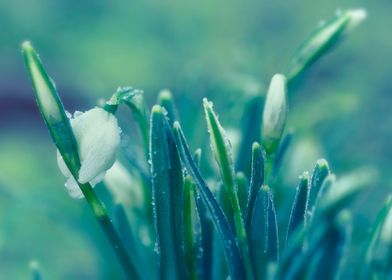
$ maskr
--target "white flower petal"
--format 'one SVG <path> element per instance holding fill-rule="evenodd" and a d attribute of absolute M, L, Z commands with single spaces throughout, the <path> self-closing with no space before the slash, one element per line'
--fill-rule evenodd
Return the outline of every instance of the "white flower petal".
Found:
<path fill-rule="evenodd" d="M 80 199 L 84 197 L 84 196 L 78 184 L 72 175 L 71 177 L 69 177 L 65 184 L 65 188 L 66 187 L 68 191 L 70 196 L 74 198 Z"/>
<path fill-rule="evenodd" d="M 93 186 L 103 180 L 107 170 L 111 168 L 115 161 L 116 157 L 116 152 L 120 144 L 120 136 L 121 130 L 118 125 L 116 117 L 112 114 L 100 108 L 94 108 L 84 113 L 74 112 L 74 118 L 70 119 L 71 126 L 78 146 L 78 151 L 81 164 L 78 181 L 83 184 L 89 182 Z M 68 179 L 65 185 L 72 197 L 82 199 L 83 195 L 77 183 L 71 174 L 59 152 L 57 152 L 57 161 L 60 170 Z"/>
<path fill-rule="evenodd" d="M 84 196 L 76 180 L 75 180 L 73 176 L 70 176 L 67 180 L 65 184 L 65 186 L 67 189 L 71 197 L 74 198 L 80 199 L 84 197 Z M 89 182 L 92 187 L 95 187 L 95 185 L 102 181 L 105 176 L 106 172 L 104 172 L 100 174 L 91 181 Z"/>
<path fill-rule="evenodd" d="M 77 118 L 77 117 L 82 115 L 84 113 L 80 111 L 75 111 L 73 115 L 73 118 Z"/>
<path fill-rule="evenodd" d="M 83 121 L 79 121 L 76 126 L 72 125 L 74 130 L 83 129 L 83 132 L 78 140 L 80 159 L 81 157 L 81 167 L 79 171 L 79 182 L 84 183 L 90 181 L 99 174 L 109 169 L 114 164 L 116 157 L 116 152 L 120 143 L 120 133 L 121 131 L 118 125 L 117 120 L 113 115 L 99 108 L 95 108 L 85 113 L 79 117 Z"/>
<path fill-rule="evenodd" d="M 139 184 L 135 184 L 136 179 L 128 171 L 119 161 L 116 161 L 111 169 L 109 169 L 104 179 L 105 183 L 113 194 L 115 198 L 115 200 L 124 204 L 128 203 L 130 205 L 135 208 L 143 209 L 144 201 L 144 196 L 143 191 Z"/>
<path fill-rule="evenodd" d="M 101 182 L 101 180 L 102 182 L 106 174 L 106 172 L 106 171 L 99 174 L 94 178 L 90 181 L 90 185 L 93 187 L 97 184 Z"/>
<path fill-rule="evenodd" d="M 60 170 L 65 177 L 71 177 L 72 175 L 65 163 L 59 151 L 57 149 L 57 162 Z"/>

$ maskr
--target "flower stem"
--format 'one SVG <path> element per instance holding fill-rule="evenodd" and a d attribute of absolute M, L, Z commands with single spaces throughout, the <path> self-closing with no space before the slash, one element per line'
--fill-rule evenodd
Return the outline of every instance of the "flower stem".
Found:
<path fill-rule="evenodd" d="M 111 220 L 108 215 L 103 203 L 99 199 L 96 195 L 89 183 L 79 185 L 88 203 L 92 210 L 95 217 L 99 223 L 114 251 L 125 273 L 126 279 L 139 279 L 138 275 L 134 266 L 118 234 L 115 229 Z"/>

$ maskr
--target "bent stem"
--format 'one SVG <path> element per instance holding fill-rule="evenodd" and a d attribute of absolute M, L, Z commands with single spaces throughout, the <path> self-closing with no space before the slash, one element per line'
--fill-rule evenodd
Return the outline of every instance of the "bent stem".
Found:
<path fill-rule="evenodd" d="M 106 209 L 93 190 L 89 183 L 83 184 L 78 183 L 89 205 L 92 210 L 95 217 L 99 223 L 115 253 L 124 271 L 125 275 L 127 279 L 137 279 L 139 278 L 135 268 L 124 246 L 124 245 L 115 229 L 113 224 L 107 213 Z"/>

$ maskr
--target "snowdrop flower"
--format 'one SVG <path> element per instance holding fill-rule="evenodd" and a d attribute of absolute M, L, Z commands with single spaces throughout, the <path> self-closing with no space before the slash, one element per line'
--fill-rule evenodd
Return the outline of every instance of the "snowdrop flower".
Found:
<path fill-rule="evenodd" d="M 263 141 L 264 147 L 268 153 L 273 153 L 278 146 L 286 123 L 287 117 L 287 96 L 286 79 L 284 75 L 280 74 L 275 74 L 272 79 L 268 90 L 265 102 L 263 114 L 263 121 L 262 125 Z"/>
<path fill-rule="evenodd" d="M 121 130 L 118 125 L 116 117 L 112 114 L 100 108 L 94 108 L 85 112 L 75 112 L 73 117 L 69 119 L 78 147 L 78 151 L 81 164 L 78 181 L 80 184 L 89 183 L 93 186 L 103 180 L 107 170 L 113 166 L 116 158 L 116 152 L 120 143 L 120 136 Z M 82 198 L 83 194 L 79 187 L 77 182 L 67 167 L 61 155 L 57 151 L 57 159 L 58 165 L 61 171 L 68 179 L 64 185 L 68 190 L 71 197 L 78 198 Z"/>

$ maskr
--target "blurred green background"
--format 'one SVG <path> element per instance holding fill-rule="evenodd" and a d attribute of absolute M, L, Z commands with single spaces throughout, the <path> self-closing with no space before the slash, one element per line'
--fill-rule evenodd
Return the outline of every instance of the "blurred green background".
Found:
<path fill-rule="evenodd" d="M 300 82 L 298 90 L 290 94 L 290 122 L 297 132 L 290 158 L 296 159 L 285 174 L 289 182 L 295 182 L 299 173 L 311 169 L 316 158 L 323 157 L 328 159 L 333 170 L 339 175 L 361 166 L 372 166 L 378 169 L 380 175 L 371 190 L 359 200 L 358 228 L 364 231 L 391 186 L 390 168 L 392 155 L 390 144 L 392 130 L 390 109 L 392 85 L 392 38 L 390 34 L 392 1 L 313 1 L 309 0 L 275 1 L 238 0 L 234 1 L 122 1 L 118 0 L 60 1 L 38 0 L 34 1 L 0 0 L 0 272 L 0 279 L 28 279 L 32 276 L 27 264 L 33 259 L 39 262 L 45 279 L 101 279 L 118 278 L 120 270 L 104 237 L 84 201 L 71 199 L 63 186 L 64 180 L 56 165 L 55 149 L 40 117 L 26 73 L 20 51 L 21 42 L 27 39 L 33 41 L 54 81 L 68 111 L 85 110 L 95 105 L 100 97 L 108 98 L 118 86 L 130 85 L 144 90 L 149 106 L 154 103 L 157 92 L 164 88 L 172 89 L 179 106 L 179 112 L 184 121 L 185 130 L 191 133 L 190 125 L 194 126 L 192 143 L 196 146 L 208 139 L 202 115 L 201 98 L 206 96 L 215 103 L 216 111 L 221 113 L 222 124 L 234 134 L 240 125 L 240 117 L 246 100 L 266 86 L 274 73 L 282 71 L 296 47 L 320 21 L 331 17 L 337 9 L 364 7 L 368 10 L 369 18 L 346 40 L 313 67 Z"/>

